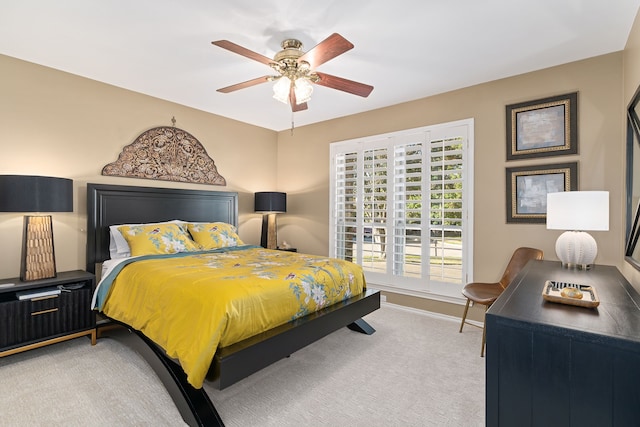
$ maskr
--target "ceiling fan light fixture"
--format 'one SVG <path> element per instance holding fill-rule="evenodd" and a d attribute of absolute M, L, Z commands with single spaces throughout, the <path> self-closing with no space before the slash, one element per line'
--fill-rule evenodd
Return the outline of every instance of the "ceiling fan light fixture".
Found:
<path fill-rule="evenodd" d="M 313 87 L 311 83 L 305 78 L 299 78 L 295 80 L 294 89 L 296 99 L 296 103 L 299 104 L 305 103 L 309 101 L 313 92 Z"/>
<path fill-rule="evenodd" d="M 288 104 L 289 100 L 289 96 L 291 84 L 291 80 L 285 76 L 281 76 L 273 86 L 274 93 L 273 98 L 283 103 Z"/>

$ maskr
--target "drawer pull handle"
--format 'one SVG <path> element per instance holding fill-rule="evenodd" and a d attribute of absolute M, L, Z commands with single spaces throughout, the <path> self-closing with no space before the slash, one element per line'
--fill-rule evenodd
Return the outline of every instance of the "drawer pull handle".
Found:
<path fill-rule="evenodd" d="M 31 315 L 34 316 L 40 315 L 43 314 L 50 313 L 58 311 L 58 308 L 51 308 L 53 309 L 44 310 L 36 312 L 32 312 Z"/>
<path fill-rule="evenodd" d="M 30 299 L 30 301 L 39 301 L 49 299 L 57 298 L 60 296 L 58 295 L 54 295 L 50 296 L 46 296 L 34 298 Z"/>

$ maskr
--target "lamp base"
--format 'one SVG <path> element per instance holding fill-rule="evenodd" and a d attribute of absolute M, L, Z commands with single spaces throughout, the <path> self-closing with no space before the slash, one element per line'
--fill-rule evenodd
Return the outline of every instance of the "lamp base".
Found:
<path fill-rule="evenodd" d="M 566 263 L 562 262 L 562 267 L 568 269 L 585 270 L 589 270 L 593 268 L 594 264 L 582 264 Z"/>
<path fill-rule="evenodd" d="M 53 240 L 52 219 L 50 215 L 45 215 L 41 216 L 24 216 L 24 225 L 22 253 L 20 275 L 21 281 L 30 281 L 56 277 L 55 255 L 54 250 Z"/>
<path fill-rule="evenodd" d="M 277 249 L 277 232 L 276 213 L 263 214 L 262 232 L 261 237 L 261 246 L 268 249 Z"/>
<path fill-rule="evenodd" d="M 562 263 L 562 266 L 566 268 L 591 269 L 597 254 L 597 245 L 595 239 L 588 233 L 580 231 L 567 231 L 558 237 L 555 248 L 558 257 Z"/>

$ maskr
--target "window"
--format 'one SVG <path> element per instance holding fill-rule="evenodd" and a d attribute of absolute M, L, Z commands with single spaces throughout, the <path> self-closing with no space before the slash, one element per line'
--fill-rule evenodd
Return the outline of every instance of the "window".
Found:
<path fill-rule="evenodd" d="M 459 121 L 331 144 L 331 198 L 330 248 L 332 256 L 361 264 L 365 270 L 368 282 L 380 288 L 404 293 L 459 298 L 462 286 L 471 280 L 473 223 L 472 218 L 472 165 L 473 119 Z"/>

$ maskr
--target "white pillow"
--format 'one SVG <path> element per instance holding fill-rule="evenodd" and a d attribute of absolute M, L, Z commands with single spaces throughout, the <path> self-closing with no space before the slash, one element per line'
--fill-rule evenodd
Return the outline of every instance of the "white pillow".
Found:
<path fill-rule="evenodd" d="M 111 259 L 115 259 L 126 258 L 131 256 L 129 245 L 117 228 L 121 226 L 129 226 L 142 225 L 144 224 L 120 224 L 109 226 L 110 236 L 110 241 L 109 250 Z M 174 223 L 179 224 L 182 228 L 186 227 L 186 221 L 178 220 L 172 220 L 158 223 L 145 223 L 144 225 Z"/>

